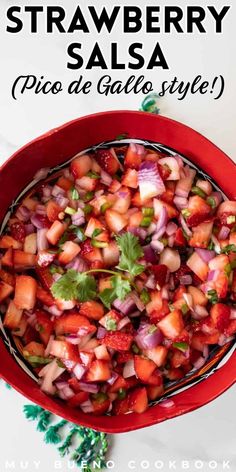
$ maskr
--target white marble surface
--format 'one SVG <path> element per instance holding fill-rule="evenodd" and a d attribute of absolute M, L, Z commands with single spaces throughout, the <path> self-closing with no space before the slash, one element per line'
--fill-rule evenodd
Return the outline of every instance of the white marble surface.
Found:
<path fill-rule="evenodd" d="M 1 0 L 0 9 L 1 26 L 0 33 L 1 50 L 0 55 L 1 72 L 0 77 L 0 164 L 18 147 L 40 134 L 70 119 L 86 114 L 109 109 L 138 109 L 143 98 L 139 95 L 125 95 L 105 97 L 94 94 L 86 96 L 69 97 L 66 93 L 56 96 L 41 97 L 28 94 L 15 101 L 11 98 L 10 91 L 11 85 L 16 76 L 27 73 L 42 75 L 52 80 L 60 79 L 66 81 L 75 79 L 80 73 L 66 70 L 66 46 L 73 41 L 80 41 L 82 37 L 54 34 L 50 36 L 43 33 L 31 35 L 26 31 L 17 35 L 6 35 L 4 15 L 6 7 L 14 3 L 8 0 Z M 132 470 L 139 472 L 143 470 L 155 471 L 184 470 L 196 471 L 225 470 L 236 471 L 236 425 L 235 402 L 236 387 L 232 387 L 229 391 L 212 403 L 190 414 L 148 429 L 113 437 L 110 460 L 115 462 L 113 470 L 117 472 Z M 162 80 L 169 79 L 176 75 L 185 80 L 190 80 L 199 73 L 210 79 L 219 74 L 225 75 L 226 87 L 224 95 L 220 100 L 214 101 L 211 96 L 190 96 L 183 101 L 178 101 L 176 96 L 168 96 L 161 100 L 160 105 L 162 114 L 186 123 L 204 134 L 236 160 L 235 140 L 236 124 L 236 96 L 235 81 L 236 77 L 235 56 L 235 4 L 228 0 L 227 5 L 234 5 L 225 22 L 224 34 L 218 37 L 213 33 L 210 20 L 206 23 L 209 27 L 208 35 L 177 36 L 173 34 L 168 37 L 157 35 L 171 65 L 170 71 L 146 73 L 146 77 L 157 84 L 156 92 Z M 44 445 L 41 435 L 35 431 L 35 425 L 26 422 L 21 411 L 25 400 L 13 391 L 9 391 L 1 384 L 0 395 L 1 434 L 0 449 L 0 472 L 10 470 L 49 471 L 70 469 L 66 461 L 57 463 L 59 456 L 53 447 Z M 108 40 L 119 40 L 121 59 L 125 58 L 127 40 L 116 27 L 113 36 L 87 34 L 85 52 L 90 49 L 96 38 L 101 44 L 106 51 Z M 130 35 L 128 41 L 144 41 L 146 53 L 158 38 L 151 37 L 149 41 L 146 34 Z M 68 6 L 66 0 L 61 0 L 59 4 L 67 6 L 67 12 L 72 12 L 78 2 L 72 0 Z M 84 78 L 96 80 L 100 76 L 100 72 L 84 73 Z M 173 4 L 185 6 L 185 0 L 173 1 L 168 0 L 158 3 L 169 5 Z M 119 4 L 143 5 L 142 0 L 128 1 L 120 0 Z M 83 0 L 79 3 L 84 7 L 94 3 Z M 122 76 L 123 80 L 132 74 L 128 71 L 123 71 Z M 104 0 L 103 5 L 110 6 L 110 0 Z M 215 5 L 221 6 L 225 2 L 218 0 Z M 206 6 L 209 2 L 202 0 L 200 4 Z M 119 78 L 120 73 L 113 73 L 114 78 Z M 14 4 L 23 5 L 22 1 L 17 0 Z M 45 0 L 41 0 L 40 4 L 50 4 Z M 147 1 L 148 6 L 156 2 Z M 51 0 L 50 5 L 59 3 Z M 39 26 L 43 26 L 43 18 Z"/>

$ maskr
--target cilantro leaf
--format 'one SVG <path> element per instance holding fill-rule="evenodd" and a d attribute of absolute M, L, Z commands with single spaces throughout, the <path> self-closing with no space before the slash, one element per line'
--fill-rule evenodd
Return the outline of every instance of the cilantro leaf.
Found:
<path fill-rule="evenodd" d="M 225 254 L 229 254 L 231 252 L 236 253 L 236 245 L 232 244 L 230 244 L 226 246 L 221 250 L 221 253 Z"/>
<path fill-rule="evenodd" d="M 96 298 L 96 282 L 93 276 L 89 275 L 85 273 L 78 273 L 73 269 L 69 269 L 66 274 L 62 276 L 52 285 L 51 289 L 52 293 L 55 298 L 60 298 L 67 301 L 75 299 L 81 302 L 87 301 Z"/>
<path fill-rule="evenodd" d="M 138 238 L 130 232 L 128 232 L 116 238 L 118 246 L 121 251 L 120 259 L 118 269 L 128 271 L 132 276 L 136 276 L 142 273 L 145 269 L 143 265 L 137 263 L 136 261 L 143 256 L 143 251 L 141 246 L 140 246 Z"/>
<path fill-rule="evenodd" d="M 123 301 L 126 297 L 131 291 L 131 286 L 128 280 L 124 280 L 120 275 L 116 275 L 111 278 L 111 282 L 112 288 L 107 288 L 100 293 L 99 297 L 105 306 L 110 309 L 111 308 L 111 304 L 118 298 L 119 300 Z"/>

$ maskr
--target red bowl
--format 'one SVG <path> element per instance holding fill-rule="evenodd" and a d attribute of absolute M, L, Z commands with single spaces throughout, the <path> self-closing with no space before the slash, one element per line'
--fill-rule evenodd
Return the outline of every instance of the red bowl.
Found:
<path fill-rule="evenodd" d="M 43 167 L 53 167 L 67 160 L 80 151 L 98 143 L 113 140 L 122 133 L 127 133 L 129 138 L 142 139 L 162 144 L 177 151 L 187 158 L 209 175 L 230 199 L 236 199 L 235 179 L 236 175 L 236 166 L 224 153 L 204 137 L 195 131 L 175 121 L 159 116 L 141 112 L 127 111 L 114 111 L 87 116 L 75 120 L 49 132 L 23 147 L 7 160 L 0 170 L 1 205 L 0 212 L 0 221 L 2 221 L 9 207 L 14 199 L 33 178 L 37 170 Z M 0 376 L 22 394 L 35 403 L 72 422 L 101 431 L 112 433 L 121 433 L 149 426 L 191 411 L 211 401 L 222 393 L 234 383 L 236 378 L 236 351 L 232 354 L 223 366 L 200 382 L 179 393 L 174 395 L 174 405 L 170 408 L 165 408 L 159 404 L 151 407 L 143 414 L 132 414 L 114 417 L 105 416 L 101 417 L 95 417 L 70 408 L 65 404 L 44 394 L 40 389 L 35 381 L 28 376 L 15 360 L 2 339 L 0 339 Z"/>

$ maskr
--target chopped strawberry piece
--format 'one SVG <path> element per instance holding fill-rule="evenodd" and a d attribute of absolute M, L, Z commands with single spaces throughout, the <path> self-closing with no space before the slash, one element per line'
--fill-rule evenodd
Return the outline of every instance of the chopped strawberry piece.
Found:
<path fill-rule="evenodd" d="M 40 338 L 45 345 L 47 345 L 50 337 L 53 331 L 53 323 L 50 318 L 50 315 L 46 312 L 42 310 L 37 310 L 36 313 L 37 322 L 36 327 L 37 332 L 38 330 L 39 336 Z"/>
<path fill-rule="evenodd" d="M 32 341 L 25 346 L 24 347 L 24 354 L 28 355 L 35 356 L 43 357 L 45 353 L 45 349 L 43 345 L 43 344 L 33 341 Z"/>
<path fill-rule="evenodd" d="M 156 368 L 156 364 L 151 360 L 135 354 L 134 359 L 134 366 L 137 377 L 144 383 L 148 382 L 149 379 Z"/>
<path fill-rule="evenodd" d="M 14 250 L 13 253 L 13 264 L 15 269 L 18 270 L 25 270 L 30 269 L 35 267 L 36 263 L 36 255 L 19 250 Z"/>
<path fill-rule="evenodd" d="M 72 241 L 66 241 L 61 247 L 61 251 L 58 257 L 59 262 L 64 265 L 65 265 L 73 261 L 74 258 L 79 254 L 80 250 L 80 246 Z"/>
<path fill-rule="evenodd" d="M 164 165 L 158 164 L 158 169 L 161 177 L 163 181 L 167 180 L 171 173 L 171 169 L 170 168 L 168 165 Z"/>
<path fill-rule="evenodd" d="M 195 251 L 193 253 L 187 261 L 187 265 L 197 276 L 201 281 L 205 281 L 207 279 L 208 273 L 208 266 Z"/>
<path fill-rule="evenodd" d="M 156 399 L 161 397 L 164 393 L 164 390 L 163 385 L 159 385 L 161 386 L 147 386 L 147 391 L 148 399 L 152 401 L 156 400 Z"/>
<path fill-rule="evenodd" d="M 166 315 L 160 322 L 159 320 L 158 325 L 164 335 L 165 336 L 169 339 L 174 339 L 180 334 L 184 327 L 184 324 L 182 315 L 180 311 L 179 310 L 175 310 Z"/>
<path fill-rule="evenodd" d="M 214 283 L 215 289 L 217 293 L 218 297 L 222 299 L 226 297 L 228 292 L 229 284 L 229 280 L 227 276 L 224 272 L 220 272 L 216 279 Z"/>
<path fill-rule="evenodd" d="M 127 351 L 122 351 L 124 352 L 119 352 L 117 355 L 116 359 L 118 364 L 124 364 L 128 361 L 133 359 L 133 354 Z"/>
<path fill-rule="evenodd" d="M 87 401 L 89 397 L 89 393 L 87 392 L 79 391 L 81 392 L 76 393 L 73 397 L 68 400 L 68 406 L 75 408 L 79 406 L 83 403 Z"/>
<path fill-rule="evenodd" d="M 14 275 L 13 275 L 6 271 L 2 269 L 0 269 L 0 280 L 12 286 L 15 286 L 15 279 Z"/>
<path fill-rule="evenodd" d="M 154 199 L 153 201 L 154 207 L 154 213 L 156 218 L 159 218 L 164 207 L 166 208 L 168 216 L 168 218 L 172 219 L 173 218 L 177 218 L 178 216 L 178 212 L 173 206 L 169 204 L 164 201 L 158 199 Z"/>
<path fill-rule="evenodd" d="M 98 248 L 96 248 L 91 245 L 91 241 L 88 239 L 82 243 L 80 244 L 81 251 L 80 255 L 89 261 L 93 262 L 96 261 L 103 261 L 102 256 L 101 250 Z"/>
<path fill-rule="evenodd" d="M 119 391 L 121 389 L 126 389 L 127 387 L 127 380 L 125 379 L 120 375 L 113 384 L 109 388 L 109 392 L 111 393 L 115 393 Z"/>
<path fill-rule="evenodd" d="M 14 224 L 10 225 L 10 229 L 11 235 L 15 240 L 20 242 L 23 243 L 26 235 L 25 231 L 25 227 L 23 223 L 19 221 L 20 222 L 12 223 Z"/>
<path fill-rule="evenodd" d="M 183 247 L 186 246 L 187 241 L 186 241 L 182 228 L 178 228 L 175 234 L 175 236 L 174 245 L 177 246 Z"/>
<path fill-rule="evenodd" d="M 11 329 L 16 329 L 19 325 L 22 318 L 23 310 L 18 308 L 17 307 L 12 300 L 11 302 L 10 300 L 7 311 L 4 318 L 4 322 L 3 325 L 8 328 Z M 0 286 L 0 294 L 1 294 L 1 284 Z M 1 299 L 1 295 L 0 295 L 0 299 Z"/>
<path fill-rule="evenodd" d="M 136 170 L 134 169 L 128 168 L 130 169 L 127 169 L 123 177 L 122 178 L 122 185 L 135 189 L 138 187 L 138 174 Z"/>
<path fill-rule="evenodd" d="M 93 414 L 99 416 L 105 414 L 108 410 L 110 406 L 110 400 L 107 395 L 102 392 L 99 393 L 93 396 L 92 399 L 93 410 Z"/>
<path fill-rule="evenodd" d="M 46 290 L 50 290 L 51 287 L 54 281 L 52 275 L 49 270 L 48 267 L 40 267 L 36 266 L 36 270 L 35 268 L 36 273 L 39 278 L 42 285 Z"/>
<path fill-rule="evenodd" d="M 117 172 L 120 167 L 120 164 L 114 150 L 98 149 L 95 154 L 95 158 L 98 163 L 108 174 L 113 175 Z"/>
<path fill-rule="evenodd" d="M 11 246 L 5 253 L 1 259 L 1 265 L 4 266 L 11 268 L 13 267 L 13 250 Z"/>
<path fill-rule="evenodd" d="M 54 321 L 55 331 L 56 335 L 69 334 L 76 334 L 81 332 L 81 335 L 86 335 L 93 332 L 93 334 L 96 330 L 95 326 L 91 325 L 88 319 L 78 313 L 69 313 L 71 314 L 66 314 L 59 317 Z"/>
<path fill-rule="evenodd" d="M 49 252 L 45 250 L 40 250 L 42 251 L 38 251 L 37 258 L 37 264 L 41 267 L 46 267 L 50 265 L 55 259 L 56 257 L 56 253 Z"/>
<path fill-rule="evenodd" d="M 155 363 L 157 367 L 160 367 L 164 365 L 165 364 L 168 352 L 168 349 L 164 346 L 161 345 L 154 348 L 145 350 L 144 353 L 147 357 Z"/>
<path fill-rule="evenodd" d="M 125 167 L 138 170 L 144 157 L 146 153 L 146 152 L 145 148 L 141 145 L 133 143 L 131 143 L 128 147 L 125 155 L 124 162 Z"/>
<path fill-rule="evenodd" d="M 82 303 L 80 306 L 80 314 L 88 318 L 94 319 L 95 320 L 99 320 L 103 317 L 104 313 L 104 308 L 102 304 L 96 301 L 89 301 Z"/>
<path fill-rule="evenodd" d="M 14 302 L 17 307 L 17 308 L 21 309 L 30 310 L 34 308 L 36 301 L 37 283 L 35 279 L 33 277 L 24 275 L 20 275 L 16 277 L 15 293 Z"/>
<path fill-rule="evenodd" d="M 66 225 L 66 224 L 61 222 L 57 220 L 55 220 L 49 230 L 47 231 L 46 236 L 48 240 L 52 245 L 56 245 L 62 235 L 65 231 L 67 226 Z"/>
<path fill-rule="evenodd" d="M 102 360 L 97 360 L 93 361 L 90 367 L 88 372 L 86 374 L 86 380 L 90 382 L 94 382 L 107 381 L 111 376 L 111 371 L 110 367 L 109 362 Z"/>
<path fill-rule="evenodd" d="M 129 406 L 130 410 L 136 413 L 142 413 L 146 411 L 148 407 L 148 402 L 147 391 L 145 387 L 141 387 L 143 388 L 137 388 L 129 394 Z"/>
<path fill-rule="evenodd" d="M 158 369 L 157 369 L 150 375 L 146 382 L 148 385 L 157 386 L 163 385 L 162 384 L 162 377 Z"/>
<path fill-rule="evenodd" d="M 46 207 L 46 211 L 47 217 L 50 222 L 53 222 L 57 220 L 58 218 L 59 213 L 63 212 L 62 211 L 62 209 L 55 201 L 51 200 L 47 203 Z"/>
<path fill-rule="evenodd" d="M 113 407 L 112 411 L 114 415 L 123 415 L 129 412 L 130 411 L 129 402 L 129 398 L 127 397 L 121 400 L 116 399 L 113 403 Z"/>
<path fill-rule="evenodd" d="M 109 229 L 115 233 L 119 233 L 122 229 L 124 229 L 128 222 L 128 219 L 126 215 L 121 214 L 116 211 L 109 209 L 105 212 L 105 219 Z"/>
<path fill-rule="evenodd" d="M 181 367 L 186 364 L 187 361 L 188 363 L 188 359 L 186 359 L 186 357 L 184 353 L 179 350 L 175 349 L 177 350 L 174 350 L 171 360 L 171 365 L 173 368 L 177 368 Z"/>
<path fill-rule="evenodd" d="M 172 381 L 179 380 L 184 377 L 184 371 L 179 368 L 171 368 L 173 369 L 169 369 L 166 375 L 167 378 Z"/>
<path fill-rule="evenodd" d="M 70 169 L 72 174 L 75 179 L 79 179 L 86 175 L 91 169 L 92 165 L 92 160 L 89 155 L 83 155 L 78 157 L 77 157 L 72 161 L 70 165 Z"/>
<path fill-rule="evenodd" d="M 55 304 L 55 301 L 52 295 L 47 291 L 42 288 L 43 287 L 38 286 L 37 288 L 36 297 L 42 304 L 47 306 L 49 307 Z"/>
<path fill-rule="evenodd" d="M 193 229 L 193 234 L 190 240 L 189 241 L 189 245 L 193 247 L 202 248 L 207 248 L 211 238 L 212 231 L 213 225 L 213 221 L 211 222 L 207 222 L 199 224 L 198 226 Z"/>
<path fill-rule="evenodd" d="M 210 218 L 212 210 L 210 206 L 207 204 L 205 200 L 197 195 L 196 195 L 189 198 L 188 211 L 190 212 L 190 216 L 187 217 L 187 224 L 191 227 L 196 227 L 196 226 Z"/>
<path fill-rule="evenodd" d="M 226 337 L 227 336 L 231 336 L 236 333 L 236 320 L 230 320 L 228 327 L 225 330 Z"/>
<path fill-rule="evenodd" d="M 80 362 L 80 360 L 77 346 L 75 346 L 65 341 L 55 340 L 53 340 L 51 344 L 50 353 L 52 355 L 62 360 L 66 367 L 69 371 L 74 368 L 75 364 L 76 363 Z"/>
<path fill-rule="evenodd" d="M 125 333 L 118 331 L 113 331 L 106 333 L 106 334 L 104 338 L 103 337 L 102 343 L 106 345 L 108 347 L 114 349 L 118 351 L 128 351 L 130 348 L 131 344 L 133 340 L 133 335 Z"/>
<path fill-rule="evenodd" d="M 67 191 L 71 189 L 73 185 L 73 181 L 63 176 L 62 176 L 58 179 L 57 184 L 57 186 L 61 187 L 63 190 Z"/>
<path fill-rule="evenodd" d="M 151 270 L 153 274 L 154 272 L 155 279 L 160 288 L 164 286 L 166 282 L 167 272 L 168 269 L 166 265 L 162 264 L 157 264 L 159 265 L 152 265 Z"/>
<path fill-rule="evenodd" d="M 11 248 L 16 249 L 21 249 L 22 247 L 22 242 L 20 242 L 12 237 L 12 236 L 7 235 L 3 235 L 0 239 L 0 249 L 7 249 Z"/>
<path fill-rule="evenodd" d="M 214 324 L 214 326 L 222 332 L 228 327 L 230 320 L 230 307 L 221 303 L 217 303 L 211 307 L 210 314 Z"/>
<path fill-rule="evenodd" d="M 174 282 L 177 287 L 180 282 L 180 277 L 191 274 L 191 270 L 186 264 L 182 264 L 180 268 L 173 274 L 174 278 Z"/>

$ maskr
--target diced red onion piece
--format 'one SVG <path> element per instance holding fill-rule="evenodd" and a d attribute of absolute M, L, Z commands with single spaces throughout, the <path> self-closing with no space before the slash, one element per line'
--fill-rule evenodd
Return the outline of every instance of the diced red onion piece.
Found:
<path fill-rule="evenodd" d="M 125 317 L 119 321 L 118 326 L 117 324 L 117 329 L 119 330 L 123 329 L 126 325 L 130 323 L 130 320 L 128 316 Z"/>
<path fill-rule="evenodd" d="M 217 278 L 219 274 L 219 270 L 213 270 L 209 271 L 207 280 L 208 282 L 215 281 Z"/>
<path fill-rule="evenodd" d="M 45 224 L 39 217 L 41 216 L 34 213 L 31 217 L 31 222 L 37 229 L 41 229 L 45 228 Z"/>
<path fill-rule="evenodd" d="M 94 393 L 94 394 L 98 393 L 99 389 L 98 385 L 96 384 L 89 383 L 85 382 L 80 382 L 79 385 L 80 390 L 83 391 L 90 393 Z"/>
<path fill-rule="evenodd" d="M 157 165 L 155 162 L 147 161 L 143 161 L 140 166 L 138 173 L 138 182 L 141 196 L 145 197 L 145 199 L 148 194 L 149 198 L 160 195 L 165 191 L 165 186 L 161 177 L 159 173 Z"/>
<path fill-rule="evenodd" d="M 136 311 L 131 313 L 129 316 L 129 318 L 135 318 L 140 316 L 141 314 L 142 313 L 138 310 L 136 310 Z"/>
<path fill-rule="evenodd" d="M 52 189 L 51 195 L 55 197 L 57 197 L 59 195 L 65 195 L 65 190 L 63 189 L 59 186 L 55 184 Z"/>
<path fill-rule="evenodd" d="M 163 336 L 161 332 L 158 327 L 154 332 L 149 333 L 149 331 L 151 327 L 151 325 L 147 325 L 138 329 L 138 333 L 135 338 L 135 340 L 137 344 L 140 349 L 151 349 L 156 347 L 162 342 L 163 338 Z"/>
<path fill-rule="evenodd" d="M 63 195 L 62 194 L 58 194 L 55 198 L 56 203 L 62 208 L 62 210 L 66 208 L 67 207 L 69 203 L 69 199 Z"/>
<path fill-rule="evenodd" d="M 168 400 L 164 400 L 160 402 L 159 401 L 159 406 L 160 406 L 164 408 L 171 408 L 175 406 L 175 404 L 173 400 L 167 399 Z"/>
<path fill-rule="evenodd" d="M 190 237 L 192 236 L 192 232 L 189 228 L 182 214 L 180 216 L 180 222 L 183 229 L 187 236 Z"/>
<path fill-rule="evenodd" d="M 52 188 L 50 185 L 44 185 L 42 188 L 43 197 L 47 198 L 48 200 L 51 196 Z"/>
<path fill-rule="evenodd" d="M 99 339 L 99 340 L 104 338 L 107 332 L 107 330 L 106 329 L 102 327 L 98 327 L 97 334 L 97 339 Z"/>
<path fill-rule="evenodd" d="M 67 335 L 69 336 L 65 336 L 65 340 L 71 344 L 75 345 L 79 345 L 81 341 L 81 337 L 80 337 L 76 335 Z"/>
<path fill-rule="evenodd" d="M 148 233 L 146 232 L 148 231 L 143 228 L 139 227 L 130 226 L 129 228 L 129 232 L 130 232 L 139 238 L 141 242 L 145 241 L 146 238 Z"/>
<path fill-rule="evenodd" d="M 54 316 L 58 317 L 62 315 L 63 313 L 63 311 L 58 309 L 59 308 L 55 305 L 53 305 L 49 307 L 44 306 L 46 307 L 43 307 L 50 313 Z"/>
<path fill-rule="evenodd" d="M 46 168 L 42 168 L 36 172 L 35 177 L 34 175 L 34 180 L 42 180 L 47 178 L 49 171 L 50 173 L 50 168 L 48 167 L 44 167 Z"/>
<path fill-rule="evenodd" d="M 180 276 L 179 280 L 181 285 L 191 285 L 192 283 L 192 279 L 191 275 L 185 274 L 187 275 Z"/>
<path fill-rule="evenodd" d="M 74 392 L 69 386 L 68 384 L 67 386 L 62 389 L 62 392 L 66 399 L 67 400 L 68 400 L 73 397 L 74 397 L 75 393 Z"/>
<path fill-rule="evenodd" d="M 153 221 L 149 226 L 147 230 L 148 235 L 153 235 L 151 234 L 155 233 L 156 229 L 156 225 Z"/>
<path fill-rule="evenodd" d="M 112 372 L 112 377 L 111 375 L 110 379 L 107 380 L 107 382 L 109 385 L 113 385 L 119 376 L 116 372 Z"/>
<path fill-rule="evenodd" d="M 157 234 L 161 229 L 166 228 L 167 223 L 168 219 L 168 215 L 167 210 L 165 206 L 163 206 L 161 210 L 161 211 L 156 227 L 155 234 Z"/>
<path fill-rule="evenodd" d="M 181 210 L 187 207 L 188 205 L 188 201 L 186 197 L 176 196 L 175 196 L 173 200 L 174 203 L 176 207 L 180 210 Z"/>
<path fill-rule="evenodd" d="M 200 356 L 193 364 L 194 368 L 197 370 L 204 366 L 204 365 L 206 361 L 206 359 L 204 357 Z"/>
<path fill-rule="evenodd" d="M 176 233 L 178 227 L 177 226 L 174 222 L 170 222 L 167 224 L 166 231 L 167 235 L 170 236 Z"/>
<path fill-rule="evenodd" d="M 185 293 L 184 292 L 183 297 L 190 310 L 193 310 L 193 301 L 192 297 L 189 293 Z"/>
<path fill-rule="evenodd" d="M 86 370 L 84 366 L 83 366 L 79 363 L 77 363 L 73 370 L 73 372 L 77 379 L 80 380 L 83 376 Z"/>
<path fill-rule="evenodd" d="M 216 256 L 214 251 L 200 248 L 195 248 L 196 253 L 200 256 L 203 261 L 207 263 Z"/>
<path fill-rule="evenodd" d="M 83 210 L 80 208 L 78 208 L 77 212 L 75 214 L 71 215 L 72 223 L 75 225 L 79 226 L 85 223 L 85 219 Z"/>
<path fill-rule="evenodd" d="M 151 241 L 151 243 L 150 243 L 152 248 L 156 251 L 158 252 L 156 253 L 160 253 L 162 252 L 164 248 L 164 244 L 161 241 L 157 240 L 153 240 L 155 241 Z"/>
<path fill-rule="evenodd" d="M 130 295 L 130 296 L 135 304 L 138 310 L 142 312 L 143 310 L 144 312 L 145 306 L 144 304 L 139 297 L 136 292 L 133 291 Z"/>
<path fill-rule="evenodd" d="M 168 237 L 168 245 L 171 249 L 174 245 L 175 239 L 175 235 L 174 234 Z"/>
<path fill-rule="evenodd" d="M 34 228 L 33 224 L 29 223 L 24 225 L 25 230 L 25 234 L 27 235 L 31 234 L 35 232 L 35 228 Z"/>
<path fill-rule="evenodd" d="M 55 382 L 54 383 L 54 384 L 58 390 L 62 390 L 69 385 L 68 384 L 66 381 L 57 381 Z"/>
<path fill-rule="evenodd" d="M 27 222 L 29 220 L 31 212 L 30 211 L 26 206 L 22 205 L 17 209 L 15 216 L 20 220 L 23 222 Z"/>
<path fill-rule="evenodd" d="M 163 286 L 161 290 L 161 295 L 162 299 L 167 300 L 169 299 L 169 295 L 168 288 L 165 286 Z"/>
<path fill-rule="evenodd" d="M 228 237 L 230 232 L 230 228 L 226 227 L 227 226 L 222 226 L 222 227 L 219 232 L 218 235 L 218 239 L 221 240 L 226 240 Z"/>
<path fill-rule="evenodd" d="M 207 359 L 209 355 L 209 346 L 208 345 L 204 345 L 203 351 L 203 355 L 204 359 Z"/>
<path fill-rule="evenodd" d="M 81 404 L 80 406 L 81 410 L 85 413 L 92 413 L 94 410 L 92 403 L 90 400 L 87 400 L 87 401 Z"/>
<path fill-rule="evenodd" d="M 41 251 L 46 250 L 49 248 L 49 244 L 46 236 L 48 229 L 46 228 L 40 228 L 42 229 L 37 229 L 37 247 L 38 251 Z"/>
<path fill-rule="evenodd" d="M 113 302 L 113 306 L 118 310 L 125 315 L 127 315 L 132 312 L 135 308 L 135 303 L 131 295 L 128 295 L 126 299 L 123 301 L 117 299 Z"/>
<path fill-rule="evenodd" d="M 134 366 L 134 361 L 132 358 L 125 363 L 123 370 L 123 376 L 125 379 L 134 376 L 136 376 L 136 372 Z"/>
<path fill-rule="evenodd" d="M 214 192 L 209 196 L 213 198 L 214 198 L 216 206 L 217 207 L 219 206 L 223 199 L 221 192 L 217 191 L 215 192 Z"/>
<path fill-rule="evenodd" d="M 151 274 L 148 278 L 145 284 L 146 287 L 153 290 L 156 288 L 156 283 L 154 274 Z"/>
<path fill-rule="evenodd" d="M 143 246 L 144 257 L 147 263 L 148 262 L 154 264 L 157 262 L 157 257 L 153 249 L 150 244 L 149 245 Z"/>
<path fill-rule="evenodd" d="M 214 245 L 214 249 L 217 254 L 220 254 L 221 252 L 221 247 L 217 238 L 216 238 L 214 234 L 212 234 L 211 237 L 211 239 Z"/>
<path fill-rule="evenodd" d="M 208 317 L 209 314 L 206 308 L 202 306 L 198 305 L 195 305 L 194 310 L 193 314 L 192 312 L 192 317 L 196 320 L 200 320 L 205 318 Z"/>
<path fill-rule="evenodd" d="M 42 215 L 46 215 L 46 209 L 44 205 L 37 205 L 35 211 L 36 209 L 36 213 Z"/>
<path fill-rule="evenodd" d="M 236 308 L 231 308 L 230 311 L 230 319 L 236 319 Z"/>
<path fill-rule="evenodd" d="M 73 269 L 80 273 L 83 272 L 87 271 L 89 267 L 88 263 L 82 258 L 82 257 L 78 256 L 72 260 L 70 263 L 66 265 L 66 269 Z"/>
<path fill-rule="evenodd" d="M 53 340 L 55 339 L 55 336 L 53 335 L 51 335 L 49 339 L 48 343 L 45 349 L 45 354 L 44 352 L 45 357 L 49 356 Z"/>
<path fill-rule="evenodd" d="M 101 170 L 101 183 L 102 183 L 107 186 L 110 186 L 112 182 L 112 178 L 108 173 L 103 170 Z"/>

